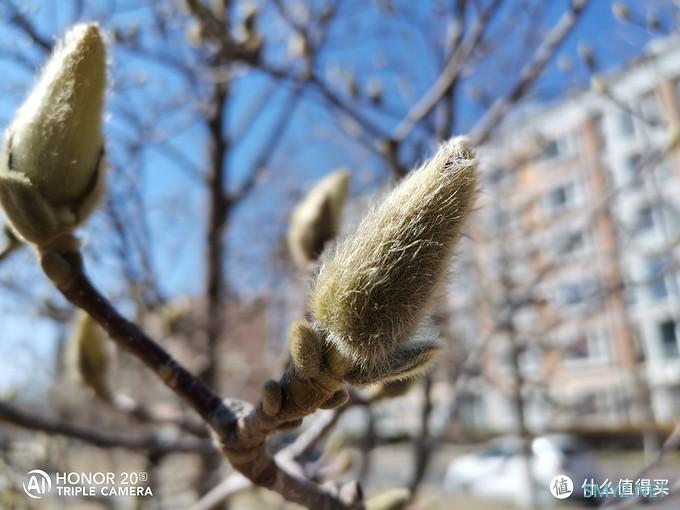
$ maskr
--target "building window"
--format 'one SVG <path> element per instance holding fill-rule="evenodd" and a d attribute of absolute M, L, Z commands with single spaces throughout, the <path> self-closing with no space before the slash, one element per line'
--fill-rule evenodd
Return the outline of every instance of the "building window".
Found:
<path fill-rule="evenodd" d="M 569 133 L 557 138 L 548 139 L 546 138 L 539 140 L 540 146 L 539 152 L 534 159 L 538 161 L 546 161 L 560 158 L 566 158 L 574 155 L 577 151 L 578 140 L 574 133 Z"/>
<path fill-rule="evenodd" d="M 593 122 L 600 146 L 601 148 L 605 148 L 607 140 L 605 134 L 603 117 L 600 113 L 593 118 Z"/>
<path fill-rule="evenodd" d="M 666 320 L 659 324 L 659 330 L 664 357 L 677 357 L 680 355 L 680 351 L 678 347 L 676 324 L 674 320 Z"/>
<path fill-rule="evenodd" d="M 559 290 L 559 297 L 560 303 L 566 306 L 571 306 L 576 305 L 583 302 L 584 298 L 581 287 L 577 284 L 566 284 L 561 286 Z"/>
<path fill-rule="evenodd" d="M 610 357 L 609 350 L 609 339 L 605 331 L 592 331 L 587 334 L 581 334 L 568 344 L 566 354 L 567 359 L 571 361 L 586 362 L 593 365 L 598 364 L 602 365 L 607 363 Z"/>
<path fill-rule="evenodd" d="M 573 231 L 560 237 L 557 244 L 558 251 L 566 255 L 576 255 L 585 251 L 586 246 L 585 235 L 583 231 Z"/>
<path fill-rule="evenodd" d="M 557 158 L 559 155 L 559 146 L 556 140 L 550 140 L 544 144 L 540 153 L 539 160 L 545 160 Z"/>
<path fill-rule="evenodd" d="M 628 136 L 633 134 L 635 129 L 634 119 L 631 113 L 627 111 L 621 111 L 618 121 L 620 134 Z"/>
<path fill-rule="evenodd" d="M 654 219 L 654 215 L 653 206 L 648 205 L 641 208 L 638 212 L 636 223 L 636 232 L 649 232 L 653 230 L 655 224 Z"/>
<path fill-rule="evenodd" d="M 641 159 L 641 155 L 636 153 L 629 156 L 626 160 L 626 174 L 629 179 L 634 181 L 638 179 L 641 174 L 641 167 L 640 163 Z"/>
<path fill-rule="evenodd" d="M 591 307 L 598 306 L 600 297 L 599 292 L 599 287 L 596 281 L 592 280 L 587 280 L 577 283 L 565 283 L 559 286 L 555 294 L 555 302 L 558 307 L 573 308 L 577 308 L 583 305 Z"/>
<path fill-rule="evenodd" d="M 575 192 L 575 186 L 572 182 L 555 188 L 545 196 L 544 201 L 546 208 L 551 212 L 556 212 L 566 208 L 571 205 L 575 200 L 576 193 Z"/>
<path fill-rule="evenodd" d="M 568 345 L 567 352 L 567 357 L 572 360 L 584 360 L 590 357 L 590 352 L 588 339 L 585 335 L 581 335 L 574 340 Z"/>
<path fill-rule="evenodd" d="M 653 127 L 658 127 L 664 125 L 658 100 L 654 91 L 650 91 L 639 98 L 639 106 L 640 112 L 645 123 L 646 124 Z"/>
<path fill-rule="evenodd" d="M 648 285 L 650 296 L 653 300 L 660 300 L 665 299 L 668 295 L 668 290 L 665 279 L 665 275 L 667 263 L 664 257 L 657 257 L 648 261 L 647 275 L 649 280 Z"/>

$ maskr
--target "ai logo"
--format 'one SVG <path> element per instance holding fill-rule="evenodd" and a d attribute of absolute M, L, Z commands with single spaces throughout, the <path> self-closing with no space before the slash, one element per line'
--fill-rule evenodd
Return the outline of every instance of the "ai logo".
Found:
<path fill-rule="evenodd" d="M 574 487 L 572 479 L 566 475 L 558 475 L 551 480 L 550 486 L 550 490 L 553 496 L 558 499 L 566 499 L 573 493 Z"/>
<path fill-rule="evenodd" d="M 23 483 L 23 489 L 28 496 L 34 499 L 40 499 L 51 491 L 52 482 L 50 476 L 44 471 L 39 469 L 35 469 L 28 472 Z"/>

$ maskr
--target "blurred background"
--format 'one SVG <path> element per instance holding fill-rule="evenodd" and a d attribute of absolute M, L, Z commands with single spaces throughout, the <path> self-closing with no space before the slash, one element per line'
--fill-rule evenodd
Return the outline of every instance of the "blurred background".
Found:
<path fill-rule="evenodd" d="M 368 495 L 393 486 L 412 488 L 412 508 L 530 508 L 604 503 L 611 508 L 678 508 L 676 481 L 680 480 L 680 268 L 677 260 L 680 227 L 680 6 L 676 1 L 540 0 L 158 0 L 2 0 L 0 8 L 0 126 L 9 124 L 58 37 L 76 21 L 97 20 L 109 38 L 109 85 L 105 124 L 109 185 L 106 203 L 81 232 L 88 270 L 116 305 L 223 396 L 256 400 L 263 380 L 280 375 L 287 363 L 287 324 L 305 314 L 305 299 L 321 251 L 355 226 L 370 205 L 453 135 L 468 135 L 480 158 L 480 195 L 452 266 L 450 282 L 440 295 L 426 329 L 448 345 L 434 373 L 407 385 L 356 390 L 347 406 L 306 418 L 303 429 L 316 437 L 295 457 L 311 479 L 324 480 L 360 479 Z M 198 419 L 128 354 L 107 348 L 98 374 L 88 374 L 78 359 L 76 313 L 42 277 L 33 253 L 5 231 L 0 250 L 0 508 L 282 508 L 278 495 L 245 487 L 223 487 L 232 469 L 209 449 L 162 447 L 188 437 L 206 438 Z M 154 497 L 29 499 L 21 487 L 27 470 L 147 472 Z M 294 210 L 320 199 L 317 183 L 342 167 L 351 177 L 340 224 L 296 257 Z M 589 480 L 652 484 L 656 495 L 577 499 Z M 574 479 L 574 496 L 561 501 L 551 495 L 553 477 L 566 474 Z M 296 443 L 300 430 L 272 437 L 273 449 Z"/>

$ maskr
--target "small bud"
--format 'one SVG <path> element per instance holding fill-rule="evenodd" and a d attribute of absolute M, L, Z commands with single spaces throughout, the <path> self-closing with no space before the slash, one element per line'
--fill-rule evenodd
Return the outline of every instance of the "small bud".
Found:
<path fill-rule="evenodd" d="M 587 44 L 583 43 L 579 43 L 578 48 L 578 52 L 581 59 L 585 65 L 588 70 L 592 72 L 597 68 L 597 63 L 593 52 L 591 48 Z"/>
<path fill-rule="evenodd" d="M 363 499 L 363 489 L 358 481 L 354 480 L 343 484 L 340 488 L 338 492 L 338 497 L 340 501 L 347 505 L 351 507 L 357 506 Z"/>
<path fill-rule="evenodd" d="M 459 137 L 443 145 L 433 159 L 404 179 L 379 206 L 367 215 L 354 234 L 339 244 L 333 254 L 324 262 L 312 291 L 310 306 L 316 329 L 327 347 L 327 358 L 334 356 L 346 359 L 351 369 L 339 375 L 352 384 L 366 384 L 414 376 L 429 367 L 440 346 L 435 340 L 417 340 L 413 338 L 416 329 L 428 311 L 435 293 L 446 275 L 448 263 L 474 199 L 476 190 L 474 154 Z"/>
<path fill-rule="evenodd" d="M 264 43 L 263 36 L 257 30 L 257 20 L 259 13 L 259 7 L 255 4 L 250 4 L 245 7 L 238 31 L 237 39 L 242 48 L 252 55 L 257 57 L 261 51 Z"/>
<path fill-rule="evenodd" d="M 653 12 L 649 12 L 647 15 L 647 21 L 646 19 L 647 27 L 650 31 L 662 31 L 662 25 L 661 20 L 657 14 Z"/>
<path fill-rule="evenodd" d="M 69 263 L 63 256 L 56 252 L 50 251 L 45 251 L 40 254 L 40 264 L 45 274 L 55 286 L 60 287 L 66 286 L 71 281 L 75 274 L 74 268 Z"/>
<path fill-rule="evenodd" d="M 283 399 L 283 394 L 281 386 L 277 381 L 269 380 L 265 382 L 262 390 L 261 399 L 263 411 L 270 416 L 275 416 L 280 412 Z"/>
<path fill-rule="evenodd" d="M 365 510 L 402 510 L 408 505 L 411 495 L 409 489 L 391 489 L 387 491 L 368 499 L 365 503 Z"/>
<path fill-rule="evenodd" d="M 327 176 L 315 185 L 293 211 L 288 234 L 288 246 L 294 260 L 299 267 L 304 268 L 319 257 L 327 242 L 335 238 L 339 232 L 342 208 L 347 194 L 349 183 L 349 172 L 345 170 L 338 170 Z"/>
<path fill-rule="evenodd" d="M 667 136 L 667 140 L 665 150 L 667 153 L 671 153 L 675 151 L 680 145 L 680 125 L 674 125 L 669 131 Z"/>
<path fill-rule="evenodd" d="M 374 104 L 378 105 L 382 103 L 383 91 L 382 84 L 378 81 L 371 81 L 368 86 L 368 96 L 370 101 Z"/>
<path fill-rule="evenodd" d="M 337 391 L 319 407 L 323 409 L 334 409 L 343 405 L 348 402 L 349 398 L 349 394 L 346 389 L 341 389 Z"/>
<path fill-rule="evenodd" d="M 211 5 L 211 9 L 217 19 L 222 19 L 225 14 L 228 8 L 228 0 L 212 0 Z"/>
<path fill-rule="evenodd" d="M 110 352 L 109 347 L 104 337 L 104 333 L 96 322 L 86 313 L 82 313 L 79 317 L 75 334 L 73 338 L 76 360 L 76 367 L 83 382 L 93 389 L 98 396 L 108 399 L 111 395 L 107 379 L 110 362 Z"/>
<path fill-rule="evenodd" d="M 61 233 L 71 231 L 93 211 L 102 193 L 104 179 L 100 166 L 103 143 L 101 126 L 106 74 L 106 57 L 104 43 L 98 26 L 92 23 L 75 25 L 56 46 L 32 92 L 18 111 L 5 136 L 5 151 L 0 168 L 0 200 L 15 231 L 24 239 L 40 246 L 48 243 Z"/>
<path fill-rule="evenodd" d="M 608 93 L 609 89 L 608 85 L 605 80 L 597 76 L 593 76 L 591 80 L 591 89 L 598 94 L 604 95 Z"/>
<path fill-rule="evenodd" d="M 359 95 L 359 87 L 354 74 L 349 73 L 346 78 L 347 89 L 349 93 L 352 98 L 357 98 Z"/>
<path fill-rule="evenodd" d="M 205 27 L 203 23 L 199 21 L 195 21 L 190 24 L 186 30 L 186 38 L 192 47 L 197 47 L 204 43 L 206 39 L 206 34 Z"/>
<path fill-rule="evenodd" d="M 334 468 L 335 473 L 340 474 L 348 473 L 352 469 L 354 462 L 355 454 L 354 456 L 354 451 L 348 448 L 344 448 L 339 452 L 334 460 Z"/>
<path fill-rule="evenodd" d="M 322 347 L 320 339 L 317 333 L 309 325 L 302 321 L 295 321 L 290 328 L 289 335 L 290 351 L 294 366 L 298 373 L 308 379 L 316 378 L 320 373 L 323 361 Z"/>
<path fill-rule="evenodd" d="M 630 20 L 630 11 L 628 7 L 625 3 L 621 2 L 614 2 L 612 5 L 612 11 L 614 15 L 618 20 L 622 21 L 626 21 Z"/>

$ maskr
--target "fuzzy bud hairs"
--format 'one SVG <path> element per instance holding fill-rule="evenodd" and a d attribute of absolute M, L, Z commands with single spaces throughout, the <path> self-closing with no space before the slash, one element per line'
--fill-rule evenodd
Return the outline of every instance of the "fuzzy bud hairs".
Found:
<path fill-rule="evenodd" d="M 100 164 L 103 143 L 102 134 L 102 116 L 106 78 L 106 55 L 104 42 L 98 24 L 84 23 L 73 26 L 56 46 L 33 89 L 6 132 L 4 152 L 0 166 L 0 201 L 14 230 L 23 239 L 41 248 L 55 243 L 57 239 L 65 237 L 93 211 L 102 193 L 104 179 Z"/>
<path fill-rule="evenodd" d="M 441 347 L 435 339 L 417 338 L 416 331 L 428 312 L 434 296 L 446 274 L 449 261 L 475 197 L 476 187 L 474 154 L 461 137 L 443 144 L 433 158 L 405 179 L 373 210 L 367 215 L 353 234 L 340 243 L 323 264 L 312 291 L 310 302 L 313 324 L 292 331 L 305 332 L 291 337 L 291 352 L 295 365 L 304 365 L 310 376 L 320 373 L 319 365 L 336 377 L 353 384 L 369 384 L 412 377 L 428 369 Z M 320 351 L 323 359 L 314 363 L 310 361 Z"/>

